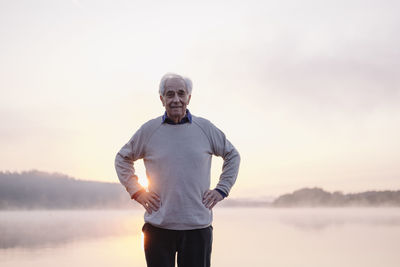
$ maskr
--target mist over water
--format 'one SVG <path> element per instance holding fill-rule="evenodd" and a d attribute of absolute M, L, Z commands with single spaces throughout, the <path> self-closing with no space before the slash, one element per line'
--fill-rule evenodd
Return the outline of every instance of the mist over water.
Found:
<path fill-rule="evenodd" d="M 137 210 L 130 211 L 122 210 L 111 210 L 107 211 L 95 210 L 54 210 L 45 210 L 39 211 L 6 211 L 0 212 L 0 226 L 1 232 L 0 249 L 5 249 L 17 247 L 24 248 L 36 248 L 56 246 L 72 242 L 78 242 L 82 240 L 88 240 L 120 235 L 129 235 L 133 234 L 136 226 L 142 223 L 141 215 L 141 211 Z"/>
<path fill-rule="evenodd" d="M 215 208 L 214 213 L 214 240 L 212 258 L 212 266 L 335 266 L 348 267 L 361 266 L 365 267 L 373 266 L 398 267 L 400 260 L 397 251 L 398 240 L 400 240 L 400 208 L 304 208 L 292 209 L 278 208 Z M 48 211 L 0 211 L 0 266 L 14 267 L 19 266 L 55 266 L 146 266 L 142 246 L 142 238 L 143 212 L 139 210 L 98 210 Z"/>

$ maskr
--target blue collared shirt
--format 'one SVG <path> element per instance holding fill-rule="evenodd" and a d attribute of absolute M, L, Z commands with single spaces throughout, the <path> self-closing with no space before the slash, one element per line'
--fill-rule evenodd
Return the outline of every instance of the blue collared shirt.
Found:
<path fill-rule="evenodd" d="M 162 117 L 162 121 L 163 123 L 174 124 L 172 125 L 178 124 L 191 123 L 192 123 L 192 116 L 189 110 L 187 109 L 186 108 L 186 113 L 185 117 L 182 118 L 180 122 L 176 123 L 171 119 L 167 116 L 167 112 L 165 111 L 164 115 Z"/>

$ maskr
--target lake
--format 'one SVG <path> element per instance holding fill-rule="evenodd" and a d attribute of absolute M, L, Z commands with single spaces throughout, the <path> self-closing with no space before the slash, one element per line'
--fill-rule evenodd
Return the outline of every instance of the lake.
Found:
<path fill-rule="evenodd" d="M 400 208 L 268 208 L 239 208 L 217 207 L 214 210 L 214 239 L 212 257 L 212 266 L 230 266 L 313 267 L 400 267 Z M 143 210 L 88 210 L 56 211 L 45 210 L 43 211 L 0 211 L 0 267 L 35 266 L 41 267 L 60 266 L 92 266 L 101 267 L 109 266 L 122 267 L 127 266 L 146 267 L 142 243 Z"/>

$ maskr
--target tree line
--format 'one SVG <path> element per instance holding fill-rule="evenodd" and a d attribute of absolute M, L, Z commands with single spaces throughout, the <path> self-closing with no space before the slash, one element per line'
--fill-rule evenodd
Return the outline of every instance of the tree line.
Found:
<path fill-rule="evenodd" d="M 11 209 L 75 209 L 94 208 L 98 209 L 109 208 L 140 208 L 139 204 L 129 198 L 129 196 L 121 184 L 79 180 L 73 178 L 59 173 L 50 173 L 33 170 L 22 172 L 0 172 L 0 210 Z M 289 194 L 285 194 L 280 196 L 271 202 L 255 200 L 248 200 L 228 199 L 222 202 L 220 206 L 243 207 L 249 206 L 256 207 L 315 207 L 322 206 L 331 207 L 354 206 L 400 206 L 400 191 L 369 191 L 360 193 L 344 194 L 338 191 L 331 193 L 317 187 L 315 188 L 304 188 Z"/>
<path fill-rule="evenodd" d="M 400 191 L 370 191 L 358 193 L 344 194 L 342 192 L 338 191 L 331 193 L 323 190 L 323 189 L 315 187 L 316 188 L 305 188 L 295 191 L 292 193 L 283 195 L 277 198 L 272 204 L 276 207 L 302 207 L 306 206 L 310 207 L 317 206 L 338 207 L 345 206 L 400 206 Z"/>
<path fill-rule="evenodd" d="M 78 180 L 62 174 L 56 173 L 50 173 L 33 170 L 19 173 L 17 172 L 0 172 L 0 209 L 68 209 L 91 208 L 113 208 L 128 207 L 136 204 L 133 204 L 123 186 L 117 183 L 112 183 L 89 181 Z"/>

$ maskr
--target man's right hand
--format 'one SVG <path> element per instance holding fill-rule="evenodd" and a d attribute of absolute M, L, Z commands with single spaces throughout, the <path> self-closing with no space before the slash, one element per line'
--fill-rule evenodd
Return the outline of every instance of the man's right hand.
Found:
<path fill-rule="evenodd" d="M 160 205 L 160 198 L 156 193 L 152 192 L 142 192 L 136 199 L 136 201 L 140 203 L 146 210 L 150 215 L 153 212 L 151 211 L 156 211 L 159 209 Z"/>

